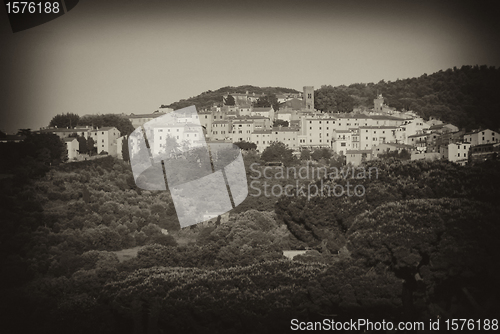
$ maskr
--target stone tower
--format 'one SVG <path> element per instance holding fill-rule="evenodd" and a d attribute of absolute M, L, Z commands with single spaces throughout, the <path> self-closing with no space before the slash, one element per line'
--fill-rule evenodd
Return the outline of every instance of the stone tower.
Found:
<path fill-rule="evenodd" d="M 374 111 L 377 112 L 381 112 L 383 111 L 384 99 L 382 95 L 383 94 L 378 94 L 377 98 L 375 99 L 374 100 Z"/>
<path fill-rule="evenodd" d="M 303 89 L 303 99 L 305 103 L 304 105 L 305 109 L 309 111 L 309 110 L 312 111 L 314 110 L 314 86 L 304 86 Z"/>

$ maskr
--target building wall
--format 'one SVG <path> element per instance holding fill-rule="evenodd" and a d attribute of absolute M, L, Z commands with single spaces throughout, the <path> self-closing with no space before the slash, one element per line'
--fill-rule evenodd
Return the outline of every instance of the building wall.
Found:
<path fill-rule="evenodd" d="M 212 129 L 210 137 L 210 139 L 215 140 L 224 140 L 227 138 L 232 138 L 232 133 L 231 135 L 232 129 L 231 122 L 227 121 L 217 121 L 212 124 Z"/>
<path fill-rule="evenodd" d="M 467 143 L 451 143 L 451 144 L 441 147 L 441 148 L 440 152 L 443 158 L 453 162 L 456 162 L 461 160 L 468 159 L 468 153 L 471 145 Z"/>
<path fill-rule="evenodd" d="M 297 129 L 292 129 L 288 128 L 284 127 L 286 128 L 273 128 L 271 133 L 272 141 L 278 141 L 283 143 L 292 149 L 298 149 L 299 146 L 298 141 L 298 136 L 299 130 Z"/>
<path fill-rule="evenodd" d="M 413 135 L 422 134 L 426 130 L 430 128 L 430 125 L 424 122 L 422 118 L 417 118 L 412 120 L 405 122 L 398 127 L 396 134 L 396 139 L 398 143 L 409 144 L 408 137 Z"/>
<path fill-rule="evenodd" d="M 206 133 L 210 136 L 212 129 L 213 116 L 212 113 L 208 112 L 203 112 L 199 114 L 199 119 L 201 126 L 205 127 L 206 131 Z"/>
<path fill-rule="evenodd" d="M 464 137 L 464 141 L 471 144 L 473 146 L 485 144 L 494 143 L 500 142 L 500 134 L 494 131 L 487 129 L 486 130 L 480 131 L 470 134 L 465 134 Z"/>
<path fill-rule="evenodd" d="M 397 127 L 359 127 L 360 142 L 360 146 L 362 150 L 371 150 L 373 147 L 383 143 L 396 143 L 396 137 Z"/>
<path fill-rule="evenodd" d="M 254 130 L 254 124 L 252 121 L 248 120 L 249 121 L 234 121 L 232 124 L 232 135 L 231 133 L 232 142 L 246 141 L 249 142 L 251 141 L 251 135 Z"/>
<path fill-rule="evenodd" d="M 67 153 L 69 161 L 70 161 L 77 157 L 78 156 L 79 144 L 78 140 L 76 139 L 75 139 L 71 141 L 65 141 L 66 146 L 67 150 Z"/>
<path fill-rule="evenodd" d="M 114 127 L 110 128 L 97 129 L 90 132 L 90 134 L 93 139 L 95 143 L 95 147 L 97 148 L 97 154 L 101 153 L 102 151 L 106 152 L 110 155 L 117 156 L 117 140 L 120 136 L 120 132 Z"/>
<path fill-rule="evenodd" d="M 331 147 L 332 143 L 332 137 L 334 128 L 332 123 L 335 123 L 335 119 L 331 118 L 307 118 L 303 117 L 302 122 L 302 133 L 306 135 L 306 142 L 300 146 L 309 147 L 309 146 L 316 147 Z"/>
<path fill-rule="evenodd" d="M 371 155 L 371 151 L 361 150 L 357 151 L 347 151 L 345 155 L 346 157 L 346 163 L 351 165 L 356 166 L 360 165 L 363 161 L 367 161 L 371 160 L 372 156 Z"/>
<path fill-rule="evenodd" d="M 255 143 L 257 145 L 257 149 L 259 152 L 263 152 L 270 144 L 273 140 L 272 133 L 271 135 L 272 130 L 267 130 L 265 131 L 255 131 L 255 132 L 251 134 L 251 142 Z"/>
<path fill-rule="evenodd" d="M 344 155 L 346 154 L 347 150 L 353 150 L 352 143 L 352 132 L 350 131 L 334 131 L 333 134 L 333 139 L 332 148 L 337 154 Z"/>

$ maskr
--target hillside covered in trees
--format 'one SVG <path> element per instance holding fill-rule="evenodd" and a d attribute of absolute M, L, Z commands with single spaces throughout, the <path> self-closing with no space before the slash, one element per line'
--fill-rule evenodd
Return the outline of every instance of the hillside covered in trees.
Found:
<path fill-rule="evenodd" d="M 223 95 L 234 93 L 243 93 L 249 92 L 250 94 L 254 93 L 257 95 L 262 95 L 260 94 L 269 95 L 287 93 L 298 93 L 298 91 L 294 89 L 278 87 L 259 87 L 248 85 L 234 87 L 230 86 L 223 87 L 214 91 L 209 90 L 197 96 L 181 100 L 165 106 L 166 107 L 173 108 L 174 110 L 179 109 L 193 105 L 199 110 L 212 107 L 214 104 L 218 105 L 222 105 L 223 101 Z"/>
<path fill-rule="evenodd" d="M 71 163 L 52 168 L 47 174 L 28 180 L 14 178 L 0 180 L 0 214 L 3 220 L 0 226 L 1 290 L 4 317 L 10 320 L 4 327 L 8 333 L 24 333 L 33 329 L 38 333 L 154 333 L 168 332 L 273 333 L 289 332 L 291 318 L 309 321 L 335 317 L 336 321 L 363 318 L 372 320 L 430 320 L 440 316 L 446 318 L 491 318 L 499 312 L 500 291 L 497 284 L 499 245 L 496 239 L 500 231 L 497 223 L 500 176 L 498 160 L 462 167 L 448 162 L 400 161 L 393 158 L 370 163 L 369 167 L 378 167 L 378 178 L 349 180 L 327 178 L 317 185 L 358 181 L 367 189 L 364 197 L 280 197 L 275 207 L 257 204 L 272 201 L 264 196 L 248 198 L 251 203 L 231 213 L 228 221 L 219 221 L 180 230 L 169 192 L 139 190 L 134 184 L 129 165 L 110 156 L 98 160 Z M 282 250 L 307 248 L 311 250 L 291 261 L 283 258 Z M 118 258 L 117 251 L 140 246 L 136 258 Z M 247 153 L 245 165 L 258 160 L 256 156 Z"/>
<path fill-rule="evenodd" d="M 449 69 L 428 75 L 424 74 L 417 78 L 399 79 L 394 82 L 381 80 L 377 83 L 361 83 L 335 87 L 325 86 L 315 92 L 315 108 L 325 111 L 343 112 L 352 107 L 361 107 L 372 108 L 374 99 L 378 93 L 383 94 L 386 104 L 399 110 L 412 110 L 427 119 L 431 116 L 435 116 L 446 122 L 470 129 L 481 127 L 487 127 L 497 130 L 500 126 L 500 68 L 475 65 Z M 335 109 L 335 105 L 330 103 L 325 97 L 332 96 L 342 102 L 343 109 Z"/>

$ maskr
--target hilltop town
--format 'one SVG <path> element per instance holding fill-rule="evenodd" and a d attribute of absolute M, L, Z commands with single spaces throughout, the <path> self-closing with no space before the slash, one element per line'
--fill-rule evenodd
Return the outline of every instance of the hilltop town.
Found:
<path fill-rule="evenodd" d="M 356 109 L 348 113 L 325 113 L 314 109 L 314 86 L 305 86 L 302 93 L 289 93 L 276 95 L 277 104 L 266 107 L 257 107 L 257 102 L 265 95 L 252 92 L 240 93 L 227 92 L 223 97 L 221 103 L 202 110 L 186 119 L 178 120 L 175 125 L 155 126 L 154 142 L 161 146 L 166 137 L 163 132 L 168 136 L 172 126 L 176 127 L 174 138 L 180 143 L 188 141 L 194 125 L 201 125 L 207 142 L 246 142 L 255 144 L 257 152 L 261 153 L 274 142 L 282 142 L 299 157 L 302 150 L 329 149 L 343 159 L 344 164 L 358 165 L 365 161 L 376 159 L 385 154 L 406 154 L 411 160 L 430 159 L 444 159 L 463 165 L 472 160 L 484 160 L 493 155 L 497 154 L 500 149 L 500 134 L 490 129 L 483 129 L 467 132 L 453 124 L 445 123 L 434 117 L 425 120 L 412 111 L 399 111 L 385 104 L 383 95 L 379 94 L 373 101 L 373 109 Z M 83 160 L 78 135 L 90 141 L 96 153 L 111 155 L 123 159 L 123 145 L 126 135 L 122 135 L 116 127 L 79 126 L 72 128 L 60 128 L 52 127 L 42 128 L 35 133 L 52 133 L 60 137 L 66 145 L 68 161 Z M 129 120 L 134 128 L 142 126 L 146 123 L 174 111 L 171 107 L 162 106 L 153 113 L 120 115 Z M 22 141 L 23 136 L 5 136 L 0 142 Z"/>

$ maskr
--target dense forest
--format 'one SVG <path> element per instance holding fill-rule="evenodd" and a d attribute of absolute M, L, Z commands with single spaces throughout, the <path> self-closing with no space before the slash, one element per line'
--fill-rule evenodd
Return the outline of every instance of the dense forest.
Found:
<path fill-rule="evenodd" d="M 65 114 L 59 114 L 53 117 L 49 123 L 49 127 L 68 128 L 73 128 L 77 126 L 83 127 L 87 126 L 91 128 L 112 127 L 116 127 L 122 135 L 128 135 L 134 131 L 132 124 L 128 118 L 118 114 L 91 114 L 80 117 L 79 115 L 72 113 L 67 113 Z"/>
<path fill-rule="evenodd" d="M 265 94 L 266 96 L 287 93 L 298 93 L 298 91 L 293 89 L 278 87 L 259 87 L 248 85 L 234 87 L 230 86 L 223 87 L 214 91 L 209 90 L 197 96 L 181 100 L 165 106 L 175 110 L 194 105 L 200 110 L 212 107 L 214 105 L 222 105 L 223 99 L 223 95 L 234 93 L 244 93 L 248 92 L 250 94 L 254 93 L 257 95 Z"/>
<path fill-rule="evenodd" d="M 393 82 L 381 80 L 377 83 L 358 83 L 347 86 L 343 85 L 334 87 L 326 85 L 315 90 L 315 108 L 324 112 L 350 112 L 355 108 L 368 109 L 373 108 L 373 100 L 380 94 L 384 95 L 386 105 L 399 111 L 406 110 L 412 110 L 427 120 L 431 115 L 465 129 L 489 128 L 496 130 L 500 128 L 500 101 L 498 97 L 500 90 L 500 68 L 476 65 L 450 68 L 429 75 L 425 74 L 417 78 L 399 79 Z M 194 97 L 176 102 L 166 106 L 176 109 L 183 108 L 194 104 L 199 109 L 208 108 L 215 104 L 221 104 L 223 95 L 227 93 L 243 93 L 247 91 L 251 93 L 271 95 L 280 93 L 297 92 L 296 90 L 277 87 L 269 87 L 263 88 L 252 86 L 240 86 L 238 87 L 224 87 L 214 91 L 208 91 Z"/>
<path fill-rule="evenodd" d="M 220 220 L 180 230 L 169 192 L 140 190 L 136 187 L 128 164 L 109 156 L 97 160 L 70 163 L 51 168 L 45 175 L 22 179 L 17 177 L 0 180 L 0 208 L 1 296 L 5 306 L 1 313 L 9 321 L 2 326 L 9 333 L 164 333 L 168 332 L 273 333 L 288 332 L 293 317 L 305 321 L 333 317 L 337 320 L 356 318 L 427 321 L 436 318 L 491 318 L 499 314 L 498 261 L 500 246 L 496 239 L 500 232 L 496 219 L 499 215 L 500 165 L 496 160 L 462 167 L 448 162 L 402 161 L 391 158 L 366 164 L 378 169 L 378 177 L 355 179 L 366 188 L 366 196 L 305 198 L 297 196 L 273 198 L 249 196 L 224 222 Z M 248 176 L 265 168 L 258 155 L 250 152 L 244 156 Z M 354 181 L 330 176 L 320 180 L 300 180 L 305 183 L 316 181 L 317 186 Z M 311 249 L 292 261 L 284 258 L 281 251 L 289 249 Z M 337 161 L 312 153 L 319 157 L 314 166 L 337 167 Z M 137 257 L 119 258 L 119 250 L 138 248 Z M 310 166 L 310 161 L 295 160 L 296 166 Z M 275 185 L 291 180 L 264 179 Z"/>
<path fill-rule="evenodd" d="M 372 108 L 374 99 L 378 93 L 383 94 L 386 104 L 398 110 L 412 110 L 426 119 L 432 115 L 463 128 L 473 129 L 480 127 L 491 128 L 495 130 L 500 127 L 500 102 L 498 98 L 500 90 L 500 68 L 475 65 L 449 69 L 428 75 L 424 74 L 417 78 L 404 79 L 393 82 L 382 80 L 378 83 L 356 84 L 335 87 L 325 86 L 315 92 L 315 107 L 320 110 L 331 111 L 344 111 L 346 103 L 349 107 L 363 107 Z M 321 102 L 325 92 L 341 100 L 343 109 L 337 109 L 329 108 L 330 104 Z"/>

